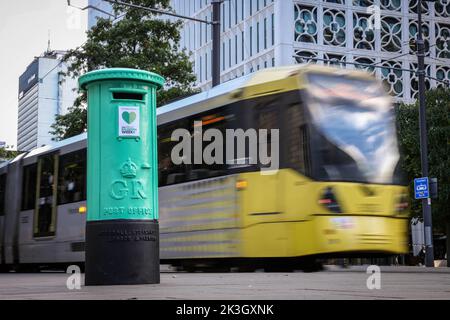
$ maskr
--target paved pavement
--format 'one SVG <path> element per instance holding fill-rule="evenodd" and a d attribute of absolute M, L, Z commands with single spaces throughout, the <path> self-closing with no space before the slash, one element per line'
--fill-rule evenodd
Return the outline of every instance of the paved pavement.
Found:
<path fill-rule="evenodd" d="M 142 299 L 225 300 L 234 299 L 257 300 L 328 299 L 450 299 L 450 268 L 445 268 L 432 270 L 418 267 L 384 267 L 381 271 L 381 289 L 368 290 L 366 283 L 369 275 L 365 273 L 365 267 L 352 267 L 348 269 L 342 269 L 338 267 L 328 267 L 326 271 L 315 273 L 265 273 L 261 272 L 249 273 L 170 273 L 166 267 L 161 274 L 161 284 L 157 285 L 115 286 L 85 287 L 83 284 L 80 290 L 69 290 L 66 286 L 68 275 L 63 273 L 20 274 L 16 273 L 0 274 L 0 299 Z M 84 280 L 82 275 L 82 285 Z"/>

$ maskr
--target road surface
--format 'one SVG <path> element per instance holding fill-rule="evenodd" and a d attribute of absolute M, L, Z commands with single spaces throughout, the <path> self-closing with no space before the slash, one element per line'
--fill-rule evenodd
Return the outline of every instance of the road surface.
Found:
<path fill-rule="evenodd" d="M 366 273 L 366 267 L 352 267 L 348 269 L 342 269 L 338 267 L 328 267 L 325 271 L 314 273 L 297 272 L 293 273 L 196 273 L 170 272 L 166 269 L 161 274 L 161 284 L 154 285 L 84 287 L 84 278 L 81 274 L 81 289 L 68 290 L 66 283 L 69 275 L 64 273 L 50 273 L 22 274 L 16 273 L 0 274 L 0 299 L 137 299 L 230 300 L 260 300 L 327 299 L 450 299 L 450 268 L 436 268 L 432 270 L 419 267 L 381 267 L 380 289 L 368 289 L 367 280 L 370 275 Z"/>

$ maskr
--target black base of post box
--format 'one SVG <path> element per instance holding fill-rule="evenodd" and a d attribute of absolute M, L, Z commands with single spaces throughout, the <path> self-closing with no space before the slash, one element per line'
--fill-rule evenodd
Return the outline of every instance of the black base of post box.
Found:
<path fill-rule="evenodd" d="M 85 285 L 121 285 L 144 284 L 156 284 L 160 282 L 159 239 L 159 225 L 157 220 L 110 220 L 106 221 L 87 221 L 86 230 Z"/>

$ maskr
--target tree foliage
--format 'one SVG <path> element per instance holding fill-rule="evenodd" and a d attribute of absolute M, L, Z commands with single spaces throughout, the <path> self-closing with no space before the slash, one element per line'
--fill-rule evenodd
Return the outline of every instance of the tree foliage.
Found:
<path fill-rule="evenodd" d="M 429 176 L 438 178 L 438 199 L 432 200 L 432 211 L 434 227 L 444 232 L 444 225 L 450 222 L 450 158 L 449 154 L 450 150 L 450 89 L 439 88 L 429 91 L 426 95 L 426 113 L 428 137 Z M 417 101 L 416 104 L 408 105 L 403 104 L 399 106 L 397 115 L 399 131 L 399 141 L 403 156 L 403 168 L 410 182 L 412 209 L 414 215 L 421 216 L 421 206 L 419 200 L 414 200 L 413 187 L 413 179 L 421 176 L 420 140 L 419 131 L 419 106 Z"/>
<path fill-rule="evenodd" d="M 0 148 L 0 162 L 5 160 L 9 160 L 13 159 L 18 155 L 21 153 L 19 151 L 5 150 L 7 149 L 3 148 L 4 147 Z"/>
<path fill-rule="evenodd" d="M 136 9 L 118 5 L 113 5 L 114 14 L 119 18 L 114 20 L 106 19 L 99 19 L 97 24 L 87 34 L 87 42 L 79 48 L 69 51 L 63 59 L 70 63 L 66 75 L 76 78 L 89 71 L 106 68 L 119 67 L 140 69 L 158 73 L 166 79 L 166 85 L 164 89 L 159 91 L 157 96 L 158 106 L 163 105 L 172 100 L 192 94 L 197 91 L 191 89 L 196 78 L 192 71 L 192 64 L 185 50 L 179 50 L 180 32 L 181 21 L 171 21 L 163 17 L 141 9 Z M 87 129 L 86 95 L 81 93 L 67 115 L 57 116 L 51 132 L 58 139 L 64 139 L 83 132 Z M 128 0 L 129 3 L 147 7 L 170 10 L 169 0 Z"/>

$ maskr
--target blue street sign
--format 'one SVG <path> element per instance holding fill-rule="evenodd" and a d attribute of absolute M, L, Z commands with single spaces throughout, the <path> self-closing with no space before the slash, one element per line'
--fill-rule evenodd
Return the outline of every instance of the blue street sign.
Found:
<path fill-rule="evenodd" d="M 429 182 L 427 177 L 423 178 L 420 178 L 414 179 L 414 183 L 415 199 L 424 199 L 429 198 Z"/>

